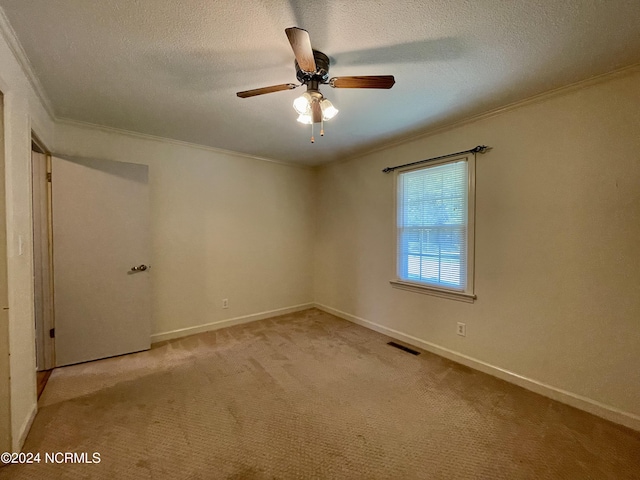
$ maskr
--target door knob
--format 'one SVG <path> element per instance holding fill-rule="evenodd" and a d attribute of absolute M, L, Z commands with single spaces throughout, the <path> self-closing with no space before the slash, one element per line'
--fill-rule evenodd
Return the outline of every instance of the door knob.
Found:
<path fill-rule="evenodd" d="M 132 267 L 131 270 L 132 272 L 143 271 L 148 270 L 146 269 L 150 268 L 149 266 L 142 264 L 141 265 Z"/>

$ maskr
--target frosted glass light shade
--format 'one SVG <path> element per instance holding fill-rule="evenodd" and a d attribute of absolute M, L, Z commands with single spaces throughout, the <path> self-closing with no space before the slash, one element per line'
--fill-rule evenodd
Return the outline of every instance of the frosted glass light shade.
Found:
<path fill-rule="evenodd" d="M 308 93 L 305 93 L 301 96 L 296 98 L 293 102 L 293 106 L 296 111 L 301 115 L 307 114 L 310 111 L 311 97 Z"/>
<path fill-rule="evenodd" d="M 297 117 L 297 121 L 303 124 L 307 124 L 308 125 L 313 123 L 312 120 L 312 116 L 309 114 L 300 114 L 298 118 Z"/>
<path fill-rule="evenodd" d="M 320 103 L 323 119 L 326 121 L 332 119 L 340 110 L 336 109 L 328 99 L 323 99 Z"/>

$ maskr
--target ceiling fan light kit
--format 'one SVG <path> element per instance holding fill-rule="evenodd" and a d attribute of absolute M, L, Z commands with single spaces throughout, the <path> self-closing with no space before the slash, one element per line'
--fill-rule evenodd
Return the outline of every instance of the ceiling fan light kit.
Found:
<path fill-rule="evenodd" d="M 318 102 L 322 116 L 322 121 L 326 121 L 332 119 L 340 111 L 332 105 L 332 103 L 319 92 L 311 92 L 307 92 L 294 100 L 293 105 L 295 111 L 299 114 L 298 121 L 307 124 L 313 123 L 313 113 L 314 109 L 317 109 L 314 104 Z"/>
<path fill-rule="evenodd" d="M 320 85 L 327 84 L 334 88 L 359 88 L 390 89 L 395 83 L 394 77 L 390 75 L 382 76 L 358 76 L 329 78 L 330 59 L 326 54 L 312 49 L 308 31 L 295 27 L 284 29 L 295 56 L 296 77 L 301 83 L 297 85 L 289 83 L 245 91 L 236 93 L 238 97 L 244 98 L 281 91 L 293 89 L 303 85 L 307 85 L 307 91 L 302 95 L 294 100 L 293 107 L 298 114 L 297 122 L 312 126 L 311 143 L 315 142 L 313 131 L 315 122 L 321 124 L 320 135 L 324 136 L 324 122 L 334 118 L 339 111 L 319 90 Z"/>

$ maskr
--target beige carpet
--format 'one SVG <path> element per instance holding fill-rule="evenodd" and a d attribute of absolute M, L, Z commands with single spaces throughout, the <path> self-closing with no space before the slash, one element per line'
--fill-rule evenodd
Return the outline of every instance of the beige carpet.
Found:
<path fill-rule="evenodd" d="M 427 353 L 415 356 L 386 345 L 390 338 L 313 309 L 307 311 L 190 337 L 154 346 L 151 351 L 55 370 L 40 401 L 40 409 L 23 451 L 30 452 L 99 452 L 102 461 L 97 464 L 42 464 L 0 467 L 0 479 L 289 479 L 640 479 L 640 434 Z"/>

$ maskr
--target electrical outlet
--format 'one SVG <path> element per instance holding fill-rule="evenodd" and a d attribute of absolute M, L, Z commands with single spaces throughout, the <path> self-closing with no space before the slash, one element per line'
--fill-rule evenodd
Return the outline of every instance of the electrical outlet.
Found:
<path fill-rule="evenodd" d="M 456 330 L 457 335 L 465 337 L 466 335 L 466 324 L 464 323 L 458 322 L 457 325 L 457 332 Z"/>
<path fill-rule="evenodd" d="M 226 298 L 222 300 L 222 307 L 223 309 L 227 309 L 229 306 L 228 298 L 227 300 Z"/>

